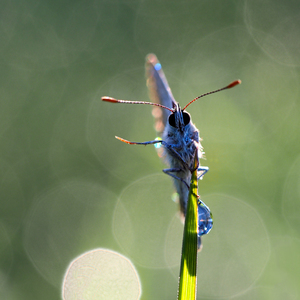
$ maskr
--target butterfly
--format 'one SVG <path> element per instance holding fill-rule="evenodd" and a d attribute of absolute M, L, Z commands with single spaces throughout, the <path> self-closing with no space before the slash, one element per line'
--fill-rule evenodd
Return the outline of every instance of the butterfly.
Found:
<path fill-rule="evenodd" d="M 154 140 L 145 142 L 132 142 L 116 136 L 117 139 L 131 145 L 146 145 L 153 144 L 157 147 L 159 156 L 162 157 L 168 166 L 163 172 L 173 178 L 175 189 L 179 199 L 180 211 L 184 219 L 186 213 L 189 189 L 195 156 L 198 155 L 198 161 L 204 157 L 204 153 L 200 138 L 199 131 L 193 123 L 190 114 L 185 110 L 188 106 L 200 98 L 223 90 L 231 88 L 241 83 L 241 81 L 237 80 L 222 88 L 201 95 L 195 98 L 182 108 L 179 105 L 174 98 L 160 63 L 154 54 L 149 54 L 146 58 L 146 76 L 149 95 L 152 102 L 122 100 L 109 97 L 102 97 L 103 101 L 114 103 L 137 104 L 144 104 L 154 106 L 152 113 L 155 119 L 155 128 L 159 137 Z M 198 198 L 198 249 L 201 249 L 201 236 L 208 233 L 211 229 L 213 225 L 212 215 L 208 206 Z M 199 164 L 197 168 L 198 179 L 202 179 L 204 174 L 208 172 L 209 168 Z"/>

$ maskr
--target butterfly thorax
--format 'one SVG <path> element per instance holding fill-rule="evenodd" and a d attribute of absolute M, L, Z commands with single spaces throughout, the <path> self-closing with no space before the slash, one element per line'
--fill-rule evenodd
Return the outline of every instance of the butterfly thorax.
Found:
<path fill-rule="evenodd" d="M 165 149 L 165 154 L 168 162 L 171 168 L 178 168 L 182 169 L 181 173 L 189 172 L 194 160 L 195 149 L 203 149 L 199 143 L 199 132 L 191 121 L 190 116 L 188 113 L 179 109 L 170 115 L 163 134 L 163 139 L 172 149 L 176 151 L 177 155 L 172 151 Z M 182 158 L 178 159 L 178 155 Z"/>

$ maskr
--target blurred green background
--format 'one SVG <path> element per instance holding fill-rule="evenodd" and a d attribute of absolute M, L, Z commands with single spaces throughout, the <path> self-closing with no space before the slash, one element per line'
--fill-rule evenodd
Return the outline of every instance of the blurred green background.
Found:
<path fill-rule="evenodd" d="M 112 249 L 129 258 L 139 272 L 142 288 L 142 299 L 176 299 L 183 228 L 177 214 L 177 205 L 170 200 L 173 190 L 171 179 L 160 171 L 164 166 L 157 157 L 154 147 L 129 146 L 116 140 L 115 135 L 134 141 L 147 141 L 155 138 L 151 108 L 146 106 L 115 105 L 99 101 L 105 95 L 121 99 L 148 100 L 144 74 L 145 55 L 152 52 L 158 56 L 176 100 L 183 106 L 198 95 L 222 87 L 236 79 L 242 79 L 242 85 L 200 100 L 189 107 L 193 121 L 199 129 L 207 160 L 201 163 L 211 168 L 199 185 L 199 193 L 214 215 L 214 226 L 210 234 L 203 238 L 203 249 L 198 258 L 198 299 L 300 299 L 300 156 L 299 127 L 300 5 L 299 0 L 233 1 L 149 1 L 119 0 L 111 1 L 34 1 L 2 0 L 0 14 L 1 60 L 0 135 L 1 139 L 0 158 L 1 185 L 0 190 L 0 300 L 37 299 L 61 299 L 61 287 L 65 271 L 72 260 L 86 251 L 98 248 Z"/>

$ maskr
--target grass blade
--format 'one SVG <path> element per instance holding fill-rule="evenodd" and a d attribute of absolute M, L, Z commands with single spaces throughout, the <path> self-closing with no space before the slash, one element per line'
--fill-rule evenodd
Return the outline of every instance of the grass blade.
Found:
<path fill-rule="evenodd" d="M 183 239 L 181 262 L 179 282 L 178 296 L 178 300 L 192 300 L 196 299 L 197 273 L 197 238 L 198 216 L 198 208 L 197 204 L 198 200 L 197 196 L 198 194 L 197 169 L 198 161 L 198 155 L 195 155 L 194 170 L 191 180 L 186 214 L 185 219 Z"/>

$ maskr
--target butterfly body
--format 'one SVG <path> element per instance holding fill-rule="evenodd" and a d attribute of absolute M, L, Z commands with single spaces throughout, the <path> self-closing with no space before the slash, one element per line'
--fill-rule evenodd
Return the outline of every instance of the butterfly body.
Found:
<path fill-rule="evenodd" d="M 186 187 L 189 185 L 191 178 L 191 172 L 193 165 L 195 152 L 198 153 L 199 158 L 203 158 L 202 147 L 199 141 L 199 131 L 191 121 L 188 112 L 182 112 L 180 109 L 169 116 L 169 120 L 162 135 L 162 138 L 171 148 L 164 148 L 164 155 L 167 165 L 171 168 L 162 170 L 167 174 L 168 174 L 174 178 L 174 185 L 179 196 L 180 210 L 185 216 L 189 189 Z M 189 122 L 185 122 L 186 119 L 189 119 Z"/>
<path fill-rule="evenodd" d="M 159 62 L 154 54 L 149 54 L 146 58 L 146 72 L 147 84 L 152 102 L 137 101 L 119 100 L 108 97 L 102 97 L 103 101 L 115 103 L 140 104 L 146 104 L 154 106 L 152 113 L 155 119 L 155 128 L 160 138 L 151 141 L 143 142 L 132 142 L 116 136 L 116 138 L 128 144 L 143 145 L 153 144 L 163 147 L 157 147 L 159 156 L 163 157 L 169 168 L 163 169 L 163 172 L 172 177 L 176 191 L 179 197 L 180 210 L 184 219 L 186 212 L 191 174 L 194 170 L 195 155 L 199 156 L 197 162 L 204 156 L 203 148 L 200 141 L 199 131 L 192 122 L 190 114 L 185 110 L 191 103 L 204 96 L 233 87 L 242 82 L 238 79 L 225 87 L 202 95 L 192 100 L 182 109 L 175 100 Z M 207 234 L 211 229 L 213 224 L 212 215 L 208 207 L 199 198 L 198 203 L 198 247 L 200 250 L 201 242 L 201 235 Z M 199 162 L 197 169 L 198 175 L 198 179 L 202 179 L 204 174 L 208 171 L 208 167 L 201 166 Z"/>
<path fill-rule="evenodd" d="M 169 147 L 164 146 L 164 149 L 161 154 L 169 168 L 162 171 L 174 178 L 174 185 L 179 198 L 180 210 L 183 216 L 185 216 L 189 189 L 188 188 L 191 178 L 191 174 L 195 152 L 198 156 L 198 161 L 203 158 L 204 154 L 200 141 L 199 131 L 193 123 L 190 114 L 183 109 L 181 109 L 179 104 L 174 98 L 164 73 L 158 60 L 154 54 L 149 54 L 146 58 L 146 72 L 147 84 L 149 91 L 149 95 L 152 102 L 160 104 L 172 109 L 172 111 L 157 107 L 153 108 L 156 123 L 155 127 L 158 134 Z M 208 171 L 208 167 L 198 167 L 198 178 L 201 178 Z M 158 113 L 159 109 L 162 112 Z"/>

